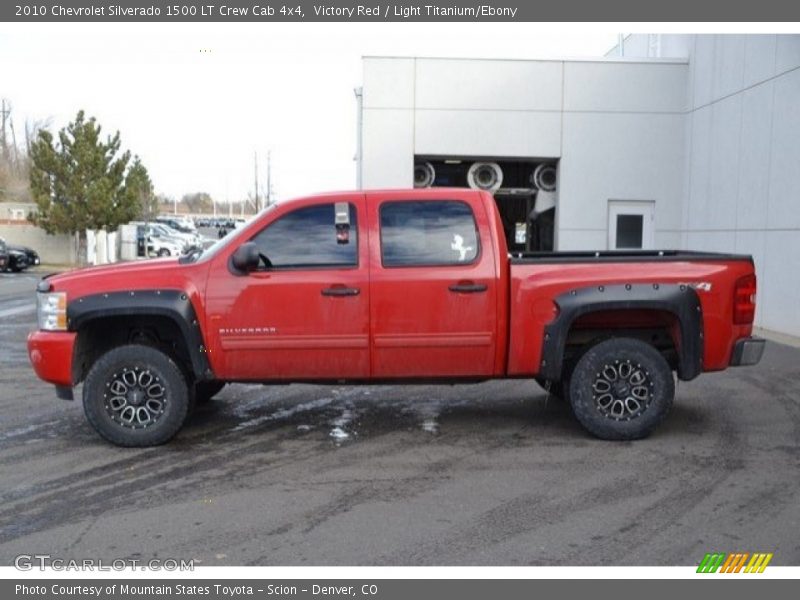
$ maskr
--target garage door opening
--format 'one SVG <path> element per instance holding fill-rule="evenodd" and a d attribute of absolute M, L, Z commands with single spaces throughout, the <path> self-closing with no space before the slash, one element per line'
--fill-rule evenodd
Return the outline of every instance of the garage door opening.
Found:
<path fill-rule="evenodd" d="M 415 156 L 414 167 L 414 186 L 418 188 L 437 187 L 468 187 L 487 191 L 493 194 L 498 207 L 510 252 L 552 251 L 554 247 L 555 219 L 557 203 L 558 159 L 540 159 L 422 156 Z"/>

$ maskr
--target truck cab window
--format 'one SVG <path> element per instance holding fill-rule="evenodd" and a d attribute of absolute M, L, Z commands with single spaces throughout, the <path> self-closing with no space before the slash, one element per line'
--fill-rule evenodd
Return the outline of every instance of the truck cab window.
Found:
<path fill-rule="evenodd" d="M 438 266 L 471 264 L 479 254 L 479 240 L 472 210 L 466 203 L 458 201 L 413 201 L 409 202 L 385 202 L 380 210 L 382 260 L 384 267 L 415 266 Z"/>
<path fill-rule="evenodd" d="M 273 269 L 285 269 L 345 267 L 357 267 L 358 231 L 355 205 L 348 204 L 350 214 L 349 235 L 344 241 L 337 233 L 335 207 L 334 202 L 301 208 L 288 213 L 269 225 L 254 237 L 252 241 L 258 245 L 260 253 L 268 258 Z"/>

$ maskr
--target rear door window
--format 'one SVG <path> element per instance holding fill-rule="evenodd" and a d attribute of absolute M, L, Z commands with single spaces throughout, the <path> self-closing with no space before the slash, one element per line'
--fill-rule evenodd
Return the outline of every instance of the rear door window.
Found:
<path fill-rule="evenodd" d="M 381 205 L 380 212 L 382 263 L 384 267 L 437 266 L 462 265 L 473 263 L 479 255 L 479 239 L 475 220 L 471 207 L 462 201 L 418 201 L 386 202 Z"/>

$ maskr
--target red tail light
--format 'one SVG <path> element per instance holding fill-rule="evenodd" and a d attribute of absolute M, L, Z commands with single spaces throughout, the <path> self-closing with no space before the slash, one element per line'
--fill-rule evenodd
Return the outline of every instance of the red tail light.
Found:
<path fill-rule="evenodd" d="M 733 319 L 735 324 L 752 324 L 754 320 L 756 303 L 756 277 L 753 273 L 739 278 L 736 282 L 734 294 L 734 304 Z"/>

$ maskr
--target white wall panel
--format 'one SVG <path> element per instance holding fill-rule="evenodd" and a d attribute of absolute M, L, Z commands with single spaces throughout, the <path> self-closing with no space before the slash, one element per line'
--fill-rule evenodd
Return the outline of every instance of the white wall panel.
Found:
<path fill-rule="evenodd" d="M 689 204 L 687 200 L 689 198 L 691 190 L 691 182 L 693 163 L 693 157 L 692 144 L 694 127 L 693 126 L 693 113 L 689 113 L 686 117 L 683 124 L 684 132 L 683 174 L 682 181 L 681 206 L 681 216 L 680 227 L 684 230 L 688 228 L 689 218 Z"/>
<path fill-rule="evenodd" d="M 562 77 L 562 63 L 558 61 L 520 61 L 417 59 L 416 104 L 418 108 L 427 109 L 525 110 L 561 111 Z"/>
<path fill-rule="evenodd" d="M 677 112 L 686 110 L 686 99 L 685 90 L 688 74 L 687 66 L 683 64 L 657 63 L 628 63 L 566 62 L 564 81 L 564 110 L 569 111 L 655 112 Z"/>
<path fill-rule="evenodd" d="M 688 249 L 697 251 L 720 252 L 731 253 L 735 247 L 735 233 L 731 231 L 690 231 L 688 233 Z"/>
<path fill-rule="evenodd" d="M 800 228 L 800 69 L 786 74 L 775 80 L 775 92 L 773 114 L 773 131 L 771 161 L 768 226 L 772 228 Z"/>
<path fill-rule="evenodd" d="M 692 122 L 692 136 L 690 141 L 691 163 L 689 174 L 690 187 L 686 211 L 687 219 L 686 228 L 695 227 L 707 228 L 710 220 L 708 210 L 710 190 L 711 157 L 712 147 L 711 135 L 712 125 L 712 106 L 706 106 L 691 113 L 689 117 Z"/>
<path fill-rule="evenodd" d="M 364 109 L 363 114 L 363 135 L 362 188 L 407 187 L 413 186 L 413 111 L 396 109 Z"/>
<path fill-rule="evenodd" d="M 586 230 L 564 229 L 559 230 L 558 237 L 559 250 L 564 251 L 587 250 L 606 250 L 608 243 L 608 237 L 607 230 L 605 229 Z"/>
<path fill-rule="evenodd" d="M 655 235 L 655 249 L 678 249 L 682 247 L 681 233 L 674 231 L 660 231 L 656 230 Z"/>
<path fill-rule="evenodd" d="M 776 46 L 776 35 L 747 35 L 745 42 L 744 71 L 743 87 L 747 87 L 763 81 L 775 75 Z"/>
<path fill-rule="evenodd" d="M 776 61 L 776 74 L 782 73 L 800 66 L 800 35 L 793 34 L 793 35 L 777 35 Z"/>
<path fill-rule="evenodd" d="M 738 195 L 739 169 L 739 146 L 742 116 L 742 100 L 740 95 L 736 95 L 717 102 L 711 106 L 712 113 L 709 196 L 706 204 L 705 223 L 703 227 L 713 229 L 733 229 L 736 225 L 736 207 Z"/>
<path fill-rule="evenodd" d="M 743 53 L 740 38 L 725 36 L 698 36 L 691 61 L 694 106 L 707 105 L 688 114 L 690 132 L 687 148 L 690 163 L 685 207 L 686 247 L 693 249 L 740 252 L 753 255 L 759 279 L 759 303 L 757 323 L 770 329 L 800 335 L 800 264 L 800 204 L 797 191 L 800 185 L 800 71 L 785 72 L 800 65 L 800 35 L 745 36 Z M 742 78 L 739 84 L 739 57 L 743 62 Z M 735 193 L 735 208 L 726 201 Z M 709 77 L 714 84 L 710 93 L 708 87 Z"/>
<path fill-rule="evenodd" d="M 713 98 L 714 72 L 715 58 L 715 35 L 699 35 L 695 37 L 694 53 L 690 60 L 692 76 L 692 87 L 693 93 L 691 106 L 694 108 L 705 105 L 711 102 Z"/>
<path fill-rule="evenodd" d="M 415 148 L 417 154 L 430 154 L 468 156 L 560 157 L 561 153 L 561 112 L 477 111 L 458 111 L 416 110 Z"/>
<path fill-rule="evenodd" d="M 716 38 L 714 58 L 712 99 L 717 100 L 741 90 L 743 86 L 745 57 L 746 35 L 720 35 Z"/>
<path fill-rule="evenodd" d="M 742 95 L 742 124 L 739 143 L 740 150 L 738 170 L 739 174 L 736 227 L 746 229 L 763 229 L 767 223 L 767 202 L 769 194 L 769 186 L 772 134 L 773 85 L 771 82 L 746 90 Z"/>
<path fill-rule="evenodd" d="M 363 102 L 365 108 L 412 108 L 414 100 L 414 72 L 415 58 L 393 58 L 389 59 L 373 58 L 365 58 L 363 62 Z"/>
<path fill-rule="evenodd" d="M 690 55 L 693 43 L 692 36 L 680 34 L 661 34 L 661 57 L 666 58 L 682 58 L 687 59 Z"/>
<path fill-rule="evenodd" d="M 765 284 L 763 290 L 759 290 L 758 300 L 764 304 L 761 323 L 763 327 L 796 336 L 800 336 L 800 263 L 800 234 L 796 231 L 770 231 L 766 237 L 765 267 L 761 274 L 761 279 Z"/>
<path fill-rule="evenodd" d="M 656 204 L 656 229 L 676 229 L 680 228 L 684 138 L 683 119 L 681 115 L 641 114 L 566 113 L 564 117 L 564 159 L 561 163 L 559 196 L 560 224 L 564 227 L 607 228 L 607 200 L 654 200 Z"/>

